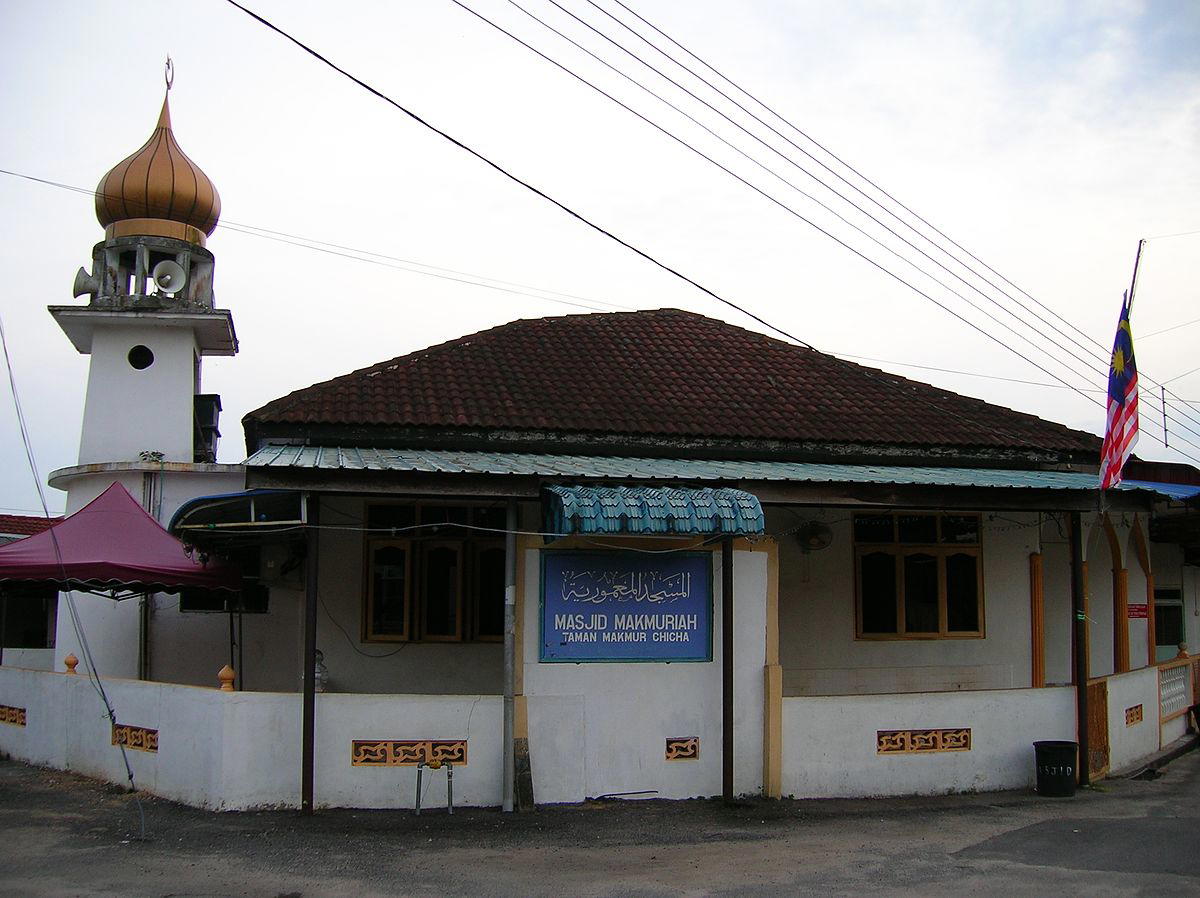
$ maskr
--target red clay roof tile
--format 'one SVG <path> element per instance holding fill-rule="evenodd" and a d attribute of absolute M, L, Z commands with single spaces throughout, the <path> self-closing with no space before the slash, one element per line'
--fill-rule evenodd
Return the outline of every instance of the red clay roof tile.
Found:
<path fill-rule="evenodd" d="M 404 427 L 458 427 L 838 443 L 1099 451 L 1099 438 L 1040 418 L 848 362 L 687 311 L 663 310 L 578 315 L 517 321 L 409 354 L 289 394 L 246 415 L 246 423 Z"/>
<path fill-rule="evenodd" d="M 13 536 L 24 536 L 35 535 L 44 531 L 61 521 L 61 517 L 47 518 L 43 516 L 33 516 L 6 514 L 0 514 L 0 535 Z"/>

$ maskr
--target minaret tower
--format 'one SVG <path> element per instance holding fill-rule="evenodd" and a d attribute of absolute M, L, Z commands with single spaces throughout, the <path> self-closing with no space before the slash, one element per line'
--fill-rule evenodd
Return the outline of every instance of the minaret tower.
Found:
<path fill-rule="evenodd" d="M 230 311 L 215 307 L 213 289 L 214 257 L 204 244 L 217 225 L 221 202 L 212 181 L 182 151 L 172 131 L 168 99 L 164 100 L 158 122 L 148 141 L 99 180 L 94 204 L 105 238 L 93 248 L 91 270 L 79 269 L 73 295 L 89 297 L 86 305 L 50 305 L 51 314 L 79 352 L 90 356 L 78 465 L 50 473 L 50 485 L 67 491 L 66 512 L 75 513 L 115 481 L 121 482 L 164 526 L 181 503 L 196 496 L 244 489 L 244 468 L 215 463 L 220 398 L 201 391 L 201 362 L 205 356 L 234 356 L 238 347 Z M 154 596 L 123 602 L 77 592 L 73 600 L 99 670 L 106 676 L 148 677 L 152 670 L 151 619 L 158 640 L 171 636 L 178 613 L 159 609 L 177 607 L 178 600 L 160 603 Z M 55 667 L 60 670 L 68 652 L 84 657 L 65 603 L 59 601 Z M 167 98 L 173 69 L 167 59 Z"/>
<path fill-rule="evenodd" d="M 237 342 L 230 311 L 214 307 L 213 281 L 214 257 L 204 246 L 219 221 L 220 201 L 216 188 L 204 172 L 183 153 L 172 131 L 168 99 L 172 76 L 169 60 L 167 91 L 156 128 L 146 143 L 102 177 L 95 194 L 96 213 L 106 238 L 94 247 L 91 273 L 81 268 L 75 280 L 74 295 L 91 297 L 86 306 L 50 306 L 50 312 L 79 352 L 91 355 L 78 462 L 83 465 L 150 459 L 186 463 L 215 461 L 216 426 L 219 398 L 201 393 L 201 361 L 205 355 L 235 355 Z"/>

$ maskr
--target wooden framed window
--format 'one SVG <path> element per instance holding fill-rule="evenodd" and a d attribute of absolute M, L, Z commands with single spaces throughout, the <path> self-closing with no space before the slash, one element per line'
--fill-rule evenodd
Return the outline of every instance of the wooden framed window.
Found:
<path fill-rule="evenodd" d="M 475 578 L 472 593 L 474 604 L 474 638 L 481 641 L 502 641 L 504 636 L 505 570 L 505 546 L 502 540 L 478 541 L 474 547 L 473 573 Z"/>
<path fill-rule="evenodd" d="M 411 541 L 406 539 L 372 538 L 367 541 L 367 585 L 363 636 L 365 641 L 403 641 L 409 638 L 411 570 Z"/>
<path fill-rule="evenodd" d="M 463 544 L 458 541 L 428 541 L 420 544 L 420 581 L 419 602 L 422 637 L 429 641 L 460 641 L 463 636 Z"/>
<path fill-rule="evenodd" d="M 984 636 L 983 594 L 980 515 L 974 514 L 880 513 L 855 515 L 853 524 L 856 579 L 856 636 L 861 639 L 901 639 L 980 638 Z"/>
<path fill-rule="evenodd" d="M 505 576 L 504 541 L 501 532 L 505 525 L 505 507 L 462 503 L 388 502 L 368 505 L 365 516 L 368 530 L 364 576 L 363 641 L 428 641 L 432 642 L 499 641 L 503 640 Z"/>

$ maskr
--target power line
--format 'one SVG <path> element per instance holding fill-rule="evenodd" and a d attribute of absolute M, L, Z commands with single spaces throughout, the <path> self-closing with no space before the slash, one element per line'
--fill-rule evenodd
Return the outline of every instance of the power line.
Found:
<path fill-rule="evenodd" d="M 0 318 L 0 348 L 2 352 L 11 395 L 27 463 L 34 481 L 44 518 L 52 521 L 32 446 L 32 442 L 19 394 L 2 318 Z M 106 691 L 97 669 L 94 658 L 75 604 L 73 592 L 69 589 L 63 591 L 67 612 L 79 645 L 89 683 L 102 701 L 108 718 L 115 731 L 118 724 L 115 708 Z M 137 793 L 135 778 L 125 745 L 118 742 L 130 788 L 134 795 L 140 822 L 140 839 L 145 841 L 146 835 L 144 809 Z M 54 527 L 49 527 L 48 531 L 59 571 L 66 586 L 68 578 L 60 544 Z"/>
<path fill-rule="evenodd" d="M 507 0 L 510 4 L 539 24 L 606 67 L 692 122 L 723 144 L 732 149 L 740 155 L 807 199 L 819 206 L 844 224 L 874 243 L 886 252 L 901 262 L 911 267 L 998 325 L 1004 328 L 1022 340 L 1033 349 L 1044 354 L 1056 363 L 1061 365 L 1076 376 L 1081 376 L 1079 372 L 1022 333 L 1014 329 L 990 313 L 982 309 L 956 289 L 922 267 L 911 259 L 906 257 L 857 224 L 851 221 L 829 205 L 806 191 L 767 165 L 710 128 L 672 102 L 579 43 L 569 36 L 528 10 L 515 0 Z M 934 258 L 863 208 L 849 199 L 799 164 L 711 104 L 699 97 L 694 93 L 607 35 L 573 13 L 555 0 L 548 1 L 572 18 L 632 57 L 643 65 L 717 114 L 812 179 L 824 188 L 881 227 L 896 238 L 969 288 L 973 290 L 994 306 L 1010 316 L 1039 336 L 1045 336 L 1035 327 L 982 291 L 975 285 L 966 280 L 939 260 Z M 1091 366 L 1093 373 L 1101 373 L 1105 370 L 1093 359 L 1082 359 L 1070 349 L 1050 340 L 1056 348 L 1062 350 L 1082 364 Z M 689 144 L 684 143 L 688 148 L 719 167 L 728 174 L 732 172 Z M 613 97 L 560 64 L 555 63 L 610 99 Z M 630 112 L 634 111 L 620 101 L 616 101 Z M 1090 375 L 1082 375 L 1085 382 L 1091 379 Z M 792 207 L 784 206 L 788 211 L 796 214 Z M 754 187 L 739 177 L 743 184 Z M 519 41 L 530 49 L 529 45 Z M 1046 373 L 1055 376 L 1049 372 L 1042 369 Z M 517 38 L 505 31 L 511 37 Z"/>
<path fill-rule="evenodd" d="M 1033 360 L 1023 355 L 996 336 L 855 247 L 730 169 L 572 70 L 539 50 L 459 0 L 450 1 L 524 47 L 620 106 L 641 120 L 704 159 L 735 179 L 887 275 L 939 307 L 976 331 L 1024 360 L 1045 374 L 1063 383 L 1084 398 L 1102 407 L 1103 404 Z M 768 324 L 771 329 L 798 342 L 802 342 L 774 325 Z M 995 317 L 968 302 L 970 306 L 1003 326 Z M 751 315 L 755 320 L 765 324 L 761 318 Z M 709 293 L 723 302 L 730 303 Z"/>
<path fill-rule="evenodd" d="M 918 237 L 978 278 L 1033 315 L 1043 324 L 1050 327 L 1080 348 L 1085 348 L 1071 337 L 1064 333 L 986 276 L 977 271 L 930 237 L 923 233 L 848 179 L 786 136 L 701 75 L 666 52 L 592 0 L 588 0 L 589 4 L 626 30 L 659 54 L 707 86 L 806 157 L 821 167 Z M 852 200 L 808 170 L 716 107 L 704 100 L 621 44 L 578 17 L 568 12 L 573 18 L 600 34 L 639 62 L 684 91 L 797 168 L 816 180 L 824 187 L 865 215 L 881 227 L 933 262 L 1025 326 L 1037 332 L 1035 327 L 990 297 L 976 286 L 963 278 L 940 261 L 932 257 Z M 841 163 L 919 220 L 923 222 L 914 212 L 901 204 L 874 183 L 849 166 L 843 160 L 837 159 Z M 792 125 L 798 133 L 828 154 L 833 155 L 809 136 Z M 556 0 L 549 1 L 558 8 L 564 9 Z M 1072 356 L 1085 364 L 1090 364 L 1071 352 Z"/>
<path fill-rule="evenodd" d="M 716 301 L 743 314 L 775 333 L 805 348 L 814 349 L 811 345 L 742 306 L 722 296 L 581 214 L 431 123 L 390 97 L 333 62 L 317 51 L 263 17 L 243 6 L 235 0 L 226 0 L 233 6 L 371 94 L 475 158 L 504 177 L 551 204 L 582 224 L 624 247 L 653 265 L 683 281 Z M 968 419 L 930 403 L 929 407 L 1009 442 L 1014 439 L 1014 435 L 1002 432 L 976 420 Z M 863 256 L 868 262 L 896 280 L 924 295 L 921 291 L 868 257 Z M 855 365 L 864 375 L 900 387 L 891 378 L 881 378 Z M 860 256 L 858 251 L 832 236 L 827 235 Z M 1019 442 L 1036 448 L 1036 444 L 1018 437 Z M 967 323 L 986 334 L 973 323 Z"/>
<path fill-rule="evenodd" d="M 1175 325 L 1147 334 L 1142 334 L 1138 336 L 1139 341 L 1166 333 L 1195 324 L 1200 323 L 1200 319 L 1193 319 L 1193 320 Z M 1170 381 L 1163 381 L 1165 383 Z"/>
<path fill-rule="evenodd" d="M 668 76 L 659 69 L 647 62 L 635 53 L 589 23 L 567 10 L 557 0 L 548 1 L 564 12 L 651 70 L 704 105 L 820 183 L 823 186 L 889 232 L 953 275 L 960 281 L 1027 327 L 1048 340 L 1056 349 L 1065 350 L 1073 358 L 1090 368 L 1093 372 L 1108 376 L 1108 350 L 1101 344 L 1090 337 L 1088 338 L 1101 352 L 1090 351 L 1078 341 L 1044 318 L 1020 300 L 964 262 L 936 241 L 912 226 L 912 225 L 756 115 L 749 109 L 691 68 L 680 61 L 592 0 L 586 0 L 593 7 L 615 22 L 647 46 L 704 84 L 815 163 L 815 162 L 919 237 L 998 291 L 1021 308 L 1035 317 L 1040 322 L 1090 355 L 1085 359 L 990 297 L 975 285 L 968 282 L 956 273 L 949 270 L 944 264 L 934 259 L 897 233 L 869 212 L 768 143 L 707 101 Z M 940 236 L 1080 334 L 1088 336 L 1080 329 L 1013 284 L 976 256 L 962 249 L 962 247 L 942 232 L 931 225 L 881 187 L 823 146 L 808 134 L 804 132 L 738 86 L 734 84 L 677 41 L 649 23 L 618 0 L 618 4 L 683 50 L 701 62 L 742 93 L 790 127 L 808 141 L 836 160 Z M 1013 334 L 1016 334 L 1029 343 L 1032 342 L 1011 327 L 999 322 L 994 316 L 987 316 Z M 1147 391 L 1143 394 L 1147 402 L 1153 406 L 1160 398 Z M 1081 374 L 1060 359 L 1055 360 L 1077 376 Z M 1200 438 L 1200 431 L 1185 424 L 1181 426 Z M 1183 416 L 1193 424 L 1200 425 L 1200 420 L 1186 414 Z M 957 291 L 950 291 L 973 307 L 977 308 Z M 1153 384 L 1155 380 L 1147 374 L 1144 377 Z M 933 279 L 943 287 L 949 287 L 938 279 Z M 917 265 L 916 267 L 926 276 L 931 276 Z M 1040 352 L 1051 355 L 1047 350 L 1037 347 Z M 1090 382 L 1090 375 L 1084 378 Z M 514 0 L 508 0 L 515 5 Z"/>
<path fill-rule="evenodd" d="M 558 67 L 561 70 L 569 74 L 584 84 L 585 84 L 603 96 L 604 96 L 633 115 L 645 122 L 659 131 L 674 140 L 678 143 L 683 145 L 687 149 L 699 156 L 708 162 L 713 164 L 727 174 L 731 176 L 745 186 L 750 188 L 750 190 L 754 191 L 786 211 L 790 214 L 797 217 L 797 218 L 810 226 L 815 228 L 827 237 L 834 240 L 844 248 L 854 253 L 865 261 L 869 262 L 877 268 L 894 277 L 906 286 L 911 288 L 915 292 L 927 299 L 939 307 L 944 311 L 948 312 L 960 321 L 979 331 L 979 333 L 989 337 L 989 339 L 993 340 L 1008 349 L 1020 358 L 1025 359 L 1027 363 L 1032 365 L 1050 377 L 1053 377 L 1064 384 L 1068 383 L 1059 377 L 1042 365 L 1040 365 L 1031 359 L 1022 355 L 1012 347 L 1009 346 L 1001 340 L 987 331 L 970 321 L 970 319 L 963 317 L 946 305 L 936 299 L 929 294 L 922 291 L 911 283 L 903 279 L 892 271 L 865 254 L 853 248 L 854 247 L 837 237 L 831 232 L 827 231 L 827 229 L 820 226 L 809 218 L 803 215 L 798 211 L 780 200 L 756 185 L 744 178 L 729 168 L 717 161 L 711 156 L 702 151 L 697 149 L 696 146 L 692 145 L 672 132 L 667 130 L 667 128 L 658 124 L 658 122 L 652 120 L 627 104 L 619 100 L 611 94 L 588 80 L 589 79 L 583 77 L 569 67 L 554 59 L 537 49 L 527 42 L 522 40 L 522 38 L 518 37 L 491 20 L 477 11 L 474 10 L 459 0 L 451 0 L 454 4 L 463 8 L 486 23 L 518 43 L 520 43 L 522 47 L 526 48 L 551 64 Z M 1076 376 L 1080 376 L 1078 371 L 1072 369 L 1060 359 L 1056 358 L 1047 351 L 1035 343 L 1026 336 L 1022 334 L 1005 324 L 989 312 L 982 309 L 977 305 L 973 303 L 960 293 L 956 292 L 954 288 L 949 286 L 946 282 L 942 281 L 922 268 L 917 264 L 901 255 L 886 244 L 882 243 L 882 241 L 855 224 L 839 214 L 827 205 L 823 203 L 810 194 L 802 190 L 791 182 L 784 178 L 766 165 L 745 153 L 744 151 L 737 148 L 734 148 L 744 156 L 768 172 L 768 173 L 785 182 L 786 185 L 791 187 L 805 197 L 820 205 L 825 210 L 836 217 L 838 217 L 841 222 L 846 224 L 852 228 L 864 237 L 868 239 L 896 258 L 915 269 L 921 274 L 933 281 L 939 286 L 951 293 L 978 312 L 995 323 L 1006 329 L 1011 333 L 1019 337 L 1038 352 L 1043 353 L 1048 356 L 1058 364 L 1062 365 L 1065 367 Z M 624 77 L 641 88 L 648 91 L 650 95 L 665 103 L 672 108 L 685 115 L 679 108 L 669 101 L 666 101 L 652 90 L 650 90 L 633 78 L 624 73 L 619 71 L 616 67 L 612 66 L 603 60 L 599 60 L 599 56 L 597 56 L 589 50 L 580 46 L 578 43 L 571 38 L 563 34 L 563 32 L 544 22 L 533 14 L 526 10 L 514 0 L 509 0 L 510 4 L 516 7 L 540 24 L 545 26 L 549 30 L 553 31 L 557 36 L 564 38 L 564 40 L 570 42 L 574 46 L 596 59 L 597 59 L 603 64 L 622 75 Z M 866 212 L 858 206 L 853 207 L 857 209 L 870 217 L 873 222 L 880 223 L 876 218 L 870 216 L 869 212 Z M 732 144 L 723 138 L 714 134 L 723 143 L 732 146 Z M 1091 396 L 1087 396 L 1080 390 L 1076 390 L 1080 395 L 1085 397 L 1085 399 L 1091 400 Z M 816 177 L 804 169 L 804 168 L 797 166 L 803 173 Z M 900 237 L 900 235 L 888 229 L 888 231 L 903 241 L 905 239 Z M 985 296 L 984 298 L 989 300 L 993 304 L 998 306 L 995 300 Z M 684 90 L 691 96 L 698 99 L 697 97 L 685 88 L 681 88 Z M 558 5 L 556 1 L 550 0 L 555 7 L 564 8 Z M 710 133 L 714 133 L 705 126 L 701 125 L 704 129 Z M 708 108 L 714 108 L 715 112 L 724 115 L 724 113 L 720 113 L 720 111 L 711 106 Z M 608 38 L 607 35 L 600 35 L 605 37 L 608 41 L 612 42 L 612 38 Z M 834 191 L 833 192 L 842 199 L 846 198 L 841 196 L 841 194 Z M 563 10 L 575 18 L 574 13 Z M 828 185 L 824 185 L 818 178 L 817 180 L 823 186 L 829 188 Z M 775 149 L 767 144 L 763 144 L 768 146 L 768 149 Z M 672 80 L 672 84 L 680 85 Z M 791 160 L 787 160 L 786 155 L 784 157 L 786 161 L 791 162 Z M 660 74 L 662 73 L 657 70 L 652 70 Z M 695 121 L 689 114 L 688 118 Z M 1069 389 L 1075 389 L 1072 384 Z M 582 23 L 587 25 L 589 29 L 593 27 L 592 26 Z M 912 244 L 905 241 L 908 245 L 913 246 Z M 1027 323 L 1025 327 L 1031 327 Z M 762 143 L 761 139 L 756 137 L 756 139 L 760 139 L 760 143 Z M 734 125 L 737 125 L 737 122 L 733 122 Z M 753 133 L 750 137 L 755 137 Z M 729 116 L 725 116 L 726 120 Z M 917 249 L 917 247 L 913 247 L 913 249 Z M 1009 312 L 1011 316 L 1013 312 Z M 1037 329 L 1030 328 L 1035 331 Z M 629 49 L 625 51 L 628 53 Z M 667 80 L 671 80 L 669 77 Z M 793 161 L 792 164 L 796 164 Z M 882 226 L 885 228 L 888 226 Z M 1026 322 L 1022 322 L 1023 325 Z M 700 102 L 705 102 L 701 100 Z"/>
<path fill-rule="evenodd" d="M 1058 383 L 1051 383 L 955 369 L 925 365 L 916 363 L 870 357 L 840 352 L 832 352 L 831 354 L 844 358 L 878 363 L 971 377 L 993 380 L 1030 386 L 1058 389 L 1069 389 L 1065 385 Z M 1107 393 L 1107 389 L 1093 388 L 1083 388 L 1085 392 L 1100 394 Z M 1193 400 L 1183 400 L 1189 402 Z"/>
<path fill-rule="evenodd" d="M 712 72 L 719 78 L 860 179 L 968 257 L 1105 352 L 1105 346 L 1011 281 L 976 255 L 951 238 L 923 217 L 792 122 L 725 75 L 705 60 L 632 9 L 620 0 L 612 0 L 620 7 Z M 592 1 L 588 0 L 589 3 L 633 33 L 642 41 L 698 79 L 757 120 L 762 121 L 737 101 L 695 72 L 675 59 L 635 30 Z M 886 207 L 829 167 L 797 146 L 798 149 L 894 218 L 932 244 L 936 244 Z M 970 270 L 960 259 L 947 252 L 950 257 Z"/>
<path fill-rule="evenodd" d="M 323 252 L 357 261 L 383 265 L 377 259 L 425 267 L 518 288 L 540 292 L 530 293 L 517 289 L 503 291 L 538 299 L 549 299 L 539 294 L 544 293 L 581 300 L 581 303 L 563 303 L 595 311 L 604 311 L 586 304 L 592 302 L 622 311 L 634 311 L 633 307 L 595 300 L 575 294 L 561 292 L 430 264 L 365 249 L 243 223 L 223 220 L 218 227 L 250 236 L 254 236 L 318 252 Z M 840 352 L 830 352 L 834 356 L 897 366 L 1047 388 L 1070 389 L 1066 384 L 1035 381 L 858 355 Z M 94 197 L 96 193 L 82 187 L 1 168 L 0 173 L 37 183 Z M 490 284 L 455 278 L 447 278 L 465 284 L 493 289 L 504 289 Z M 385 266 L 434 277 L 440 275 L 396 264 Z M 1139 335 L 1141 339 L 1200 322 L 1196 319 L 1151 334 Z M 21 512 L 37 512 L 41 509 L 0 508 L 0 511 Z M 1096 388 L 1081 388 L 1084 392 L 1099 394 L 1107 391 Z M 1194 406 L 1199 401 L 1176 397 L 1177 401 Z M 1163 382 L 1167 383 L 1195 372 L 1192 370 Z M 1155 398 L 1151 392 L 1145 392 L 1146 397 Z M 1154 411 L 1161 416 L 1161 406 Z"/>
<path fill-rule="evenodd" d="M 567 9 L 557 0 L 548 0 L 551 4 L 641 64 L 715 113 L 791 165 L 815 181 L 824 188 L 865 216 L 888 233 L 953 277 L 969 289 L 974 291 L 994 306 L 1040 336 L 1047 336 L 1010 309 L 987 294 L 976 285 L 967 280 L 940 260 L 934 257 L 863 207 L 796 161 L 711 103 L 704 99 L 628 48 L 589 22 Z M 872 203 L 927 243 L 978 278 L 988 284 L 1027 311 L 1031 311 L 1015 297 L 1010 296 L 1000 287 L 959 259 L 874 199 L 852 183 L 774 128 L 692 70 L 647 40 L 641 35 L 592 0 L 587 0 L 591 5 L 660 54 L 708 86 L 809 159 L 821 166 Z M 912 266 L 969 305 L 978 308 L 959 292 L 930 274 L 922 268 L 893 250 L 881 241 L 849 222 L 821 202 L 823 207 L 898 258 Z M 1082 359 L 1070 349 L 1051 339 L 1057 348 L 1065 351 L 1080 363 L 1091 366 L 1098 371 L 1094 359 Z M 990 318 L 1024 339 L 1040 351 L 1052 356 L 1049 352 L 1034 344 L 1022 335 L 989 315 Z M 1050 324 L 1034 312 L 1033 313 L 1045 326 Z M 795 189 L 800 190 L 786 180 L 780 178 Z M 1054 359 L 1060 364 L 1067 366 L 1061 359 Z M 513 5 L 519 5 L 513 0 L 508 1 Z M 1071 338 L 1066 337 L 1078 346 L 1079 344 Z M 565 35 L 551 29 L 570 41 Z M 1069 369 L 1074 374 L 1079 375 L 1074 369 Z M 642 85 L 634 79 L 630 78 L 636 84 Z M 674 108 L 673 104 L 663 100 Z M 776 177 L 782 177 L 772 171 Z"/>
<path fill-rule="evenodd" d="M 1200 234 L 1200 230 L 1192 230 L 1188 231 L 1161 235 L 1145 238 L 1147 240 L 1161 240 Z"/>
<path fill-rule="evenodd" d="M 621 8 L 705 67 L 719 78 L 860 179 L 968 257 L 1098 348 L 1100 361 L 1107 363 L 1109 348 L 1043 303 L 964 247 L 799 127 L 718 70 L 712 65 L 625 4 L 622 0 L 612 0 Z M 982 275 L 859 188 L 839 173 L 783 135 L 725 92 L 592 0 L 586 0 L 589 4 L 628 31 L 656 52 L 700 81 L 777 135 L 909 229 L 1028 311 L 1032 311 L 1019 300 Z M 1163 239 L 1199 233 L 1194 230 L 1147 239 Z M 1143 398 L 1155 403 L 1159 398 L 1142 387 Z M 1200 426 L 1200 418 L 1185 414 L 1186 421 Z M 1056 331 L 1083 349 L 1081 344 L 1056 327 Z M 1145 379 L 1152 384 L 1160 386 L 1148 373 L 1142 372 Z M 1188 404 L 1171 391 L 1165 391 L 1180 403 Z M 1200 437 L 1200 431 L 1184 425 L 1187 431 Z M 1035 316 L 1045 324 L 1050 324 L 1034 311 Z"/>
<path fill-rule="evenodd" d="M 1084 398 L 1103 408 L 1104 404 L 1076 386 L 1069 383 L 1043 366 L 1021 354 L 1016 349 L 978 325 L 958 313 L 943 303 L 844 241 L 795 210 L 691 145 L 665 128 L 629 106 L 561 63 L 555 60 L 459 0 L 450 0 L 454 3 L 548 62 L 552 64 L 623 108 L 644 122 L 703 158 L 743 184 L 831 239 L 891 277 L 895 279 L 985 336 L 1017 355 L 1039 370 L 1062 383 Z M 962 299 L 983 315 L 1030 343 L 1028 339 L 974 304 L 961 295 L 956 293 Z M 932 277 L 917 266 L 913 266 L 928 277 Z M 1078 377 L 1080 373 L 1064 365 Z M 1200 432 L 1185 428 L 1199 437 Z M 1040 352 L 1047 352 L 1043 348 L 1035 346 Z M 769 325 L 772 329 L 782 333 L 773 325 Z M 1107 372 L 1107 367 L 1095 370 Z M 562 34 L 551 28 L 555 33 Z M 1200 457 L 1195 460 L 1200 463 Z M 937 281 L 945 287 L 944 283 Z"/>
<path fill-rule="evenodd" d="M 386 257 L 380 258 L 372 258 L 281 237 L 227 224 L 226 228 L 236 232 L 344 258 L 458 283 L 485 288 L 515 295 L 520 295 L 553 303 L 590 311 L 603 311 L 615 309 L 633 311 L 632 307 L 606 303 L 603 307 L 586 303 L 553 298 L 522 290 L 451 275 L 421 270 L 405 265 L 385 261 Z"/>
<path fill-rule="evenodd" d="M 375 264 L 426 276 L 452 281 L 593 311 L 603 311 L 604 307 L 625 311 L 634 311 L 632 307 L 491 277 L 486 275 L 433 265 L 373 251 L 233 221 L 222 220 L 217 227 L 235 232 L 359 261 Z M 33 182 L 90 196 L 106 196 L 85 188 L 0 168 L 0 173 Z"/>
<path fill-rule="evenodd" d="M 426 263 L 355 247 L 236 222 L 220 222 L 217 227 L 227 224 L 273 236 L 287 238 L 382 259 L 446 273 L 473 278 L 523 290 L 536 291 L 530 295 L 536 298 L 538 294 L 546 294 L 624 311 L 633 311 L 632 307 L 565 292 L 551 290 L 518 282 L 509 281 L 489 276 Z M 490 284 L 480 284 L 480 286 L 490 286 Z M 415 273 L 428 273 L 420 270 Z"/>
<path fill-rule="evenodd" d="M 843 201 L 868 217 L 874 222 L 955 277 L 961 282 L 980 295 L 989 302 L 996 306 L 1036 334 L 1048 340 L 1057 350 L 1064 351 L 1077 361 L 1090 367 L 1093 373 L 1105 375 L 1108 373 L 1108 350 L 1073 324 L 1047 307 L 1031 295 L 1012 284 L 994 269 L 984 263 L 951 239 L 947 237 L 907 207 L 895 200 L 893 197 L 872 181 L 836 156 L 794 125 L 781 118 L 783 118 L 742 89 L 736 88 L 780 119 L 811 143 L 819 147 L 825 152 L 846 167 L 847 167 L 865 181 L 870 184 L 902 208 L 907 211 L 939 235 L 967 254 L 970 258 L 974 259 L 986 269 L 996 274 L 1001 280 L 1023 293 L 1034 303 L 1050 312 L 1053 315 L 1077 332 L 1083 335 L 1091 342 L 1103 350 L 1103 354 L 1096 354 L 1093 350 L 1087 359 L 1082 358 L 1069 348 L 1007 308 L 981 290 L 975 285 L 965 280 L 938 260 L 934 259 L 918 247 L 917 247 L 897 232 L 882 222 L 869 212 L 768 143 L 747 129 L 741 124 L 707 101 L 701 98 L 675 80 L 671 78 L 608 35 L 565 8 L 557 0 L 548 0 L 553 5 L 648 68 L 656 74 L 663 78 L 774 152 L 790 164 L 802 171 Z M 1021 308 L 1036 317 L 1041 324 L 1047 326 L 1057 334 L 1068 340 L 1084 352 L 1089 352 L 1088 348 L 1040 315 L 1018 298 L 1007 292 L 993 281 L 984 276 L 889 209 L 867 194 L 840 174 L 789 139 L 734 99 L 690 68 L 679 61 L 594 2 L 594 0 L 588 0 L 588 3 L 645 43 L 661 55 L 708 86 L 799 151 L 845 183 L 893 218 L 941 252 L 944 253 L 957 264 L 961 265 L 972 274 L 997 290 L 1008 299 L 1014 302 Z M 1050 357 L 1076 376 L 1082 376 L 1087 383 L 1092 381 L 1091 375 L 1083 375 L 1060 358 L 1055 357 L 1047 350 L 1039 346 L 1023 334 L 980 308 L 974 303 L 939 279 L 935 277 L 917 265 L 909 259 L 904 258 L 872 235 L 849 221 L 757 160 L 753 161 L 786 184 L 799 192 L 807 198 L 816 202 L 829 212 L 861 233 L 893 255 L 910 265 L 994 322 L 1020 338 L 1028 344 Z M 733 145 L 712 131 L 675 105 L 587 49 L 523 8 L 515 0 L 508 1 L 530 17 L 572 44 L 581 50 L 630 81 L 676 111 L 700 125 L 708 133 L 713 134 L 726 145 Z M 614 99 L 606 93 L 554 60 L 550 60 L 546 56 L 493 23 L 489 23 L 543 57 L 611 99 Z M 1082 395 L 1086 392 L 1068 384 L 1066 381 L 1039 365 L 1026 358 L 1026 360 L 1044 372 Z M 1157 403 L 1159 398 L 1143 388 L 1143 398 L 1153 409 L 1154 403 Z M 1184 430 L 1200 438 L 1200 431 L 1176 418 L 1176 423 L 1179 424 Z M 1183 418 L 1192 424 L 1200 425 L 1200 418 L 1196 418 L 1184 413 Z M 678 42 L 666 35 L 658 29 L 668 39 L 696 58 L 695 55 L 685 49 Z M 1144 375 L 1147 380 L 1154 384 L 1154 379 L 1147 374 Z M 650 123 L 665 133 L 665 129 L 655 123 Z M 690 149 L 707 159 L 708 157 L 689 146 Z M 647 120 L 633 110 L 629 110 L 643 120 Z M 747 185 L 761 193 L 763 192 L 753 185 Z M 458 5 L 463 6 L 458 0 L 451 0 Z M 1003 344 L 1017 355 L 1016 350 Z M 735 147 L 743 155 L 751 158 L 741 150 Z M 613 100 L 624 107 L 630 109 L 619 101 Z M 489 21 L 476 12 L 477 17 Z M 1179 402 L 1186 402 L 1174 396 Z M 719 163 L 713 163 L 724 169 Z M 739 177 L 738 179 L 744 183 L 747 183 Z M 943 305 L 944 310 L 951 311 Z M 622 7 L 629 10 L 621 3 Z M 1163 410 L 1160 404 L 1159 410 Z M 1164 431 L 1164 443 L 1166 438 Z M 989 334 L 995 340 L 996 338 Z"/>

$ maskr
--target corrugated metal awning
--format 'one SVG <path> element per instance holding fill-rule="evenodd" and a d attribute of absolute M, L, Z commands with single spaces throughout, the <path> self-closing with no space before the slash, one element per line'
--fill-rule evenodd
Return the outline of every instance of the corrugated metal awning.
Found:
<path fill-rule="evenodd" d="M 765 528 L 765 519 L 759 499 L 746 491 L 730 488 L 683 488 L 636 486 L 546 486 L 543 503 L 547 533 L 570 534 L 761 534 Z"/>
<path fill-rule="evenodd" d="M 831 464 L 760 460 L 710 460 L 509 453 L 420 449 L 390 449 L 269 445 L 255 452 L 245 463 L 250 469 L 300 469 L 447 474 L 481 474 L 576 479 L 694 481 L 886 484 L 955 487 L 1091 491 L 1098 489 L 1098 475 L 1093 473 L 975 468 Z M 1120 490 L 1150 490 L 1176 499 L 1177 485 L 1138 482 L 1121 483 Z"/>
<path fill-rule="evenodd" d="M 1120 486 L 1125 489 L 1140 489 L 1152 491 L 1178 501 L 1185 501 L 1200 496 L 1200 486 L 1189 484 L 1171 483 L 1134 480 L 1123 480 Z"/>

